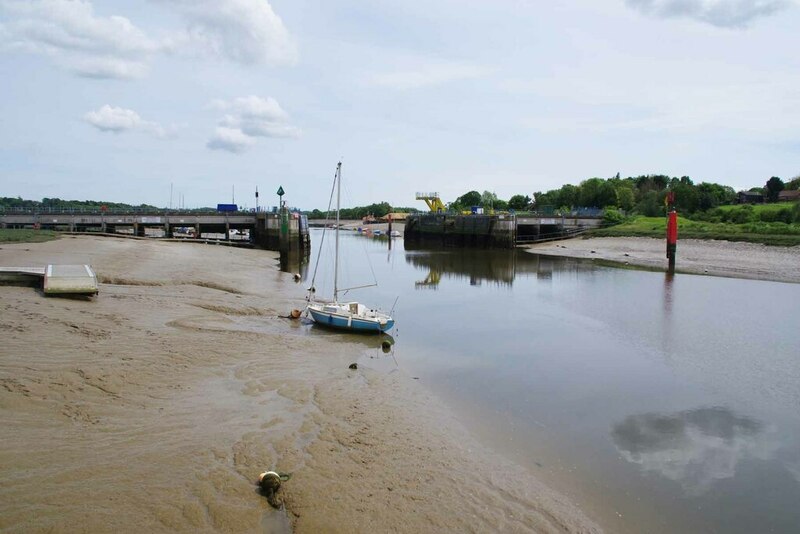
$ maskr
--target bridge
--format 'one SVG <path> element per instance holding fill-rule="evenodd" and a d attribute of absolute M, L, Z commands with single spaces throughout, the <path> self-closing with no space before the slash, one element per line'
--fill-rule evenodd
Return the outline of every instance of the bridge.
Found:
<path fill-rule="evenodd" d="M 147 229 L 159 229 L 162 237 L 173 237 L 176 231 L 186 234 L 191 233 L 198 238 L 205 234 L 225 235 L 224 239 L 230 239 L 232 230 L 255 230 L 257 215 L 264 217 L 265 213 L 245 212 L 202 212 L 173 210 L 155 211 L 113 211 L 57 209 L 17 210 L 0 210 L 0 228 L 37 228 L 77 232 L 126 233 L 142 237 L 148 235 Z"/>
<path fill-rule="evenodd" d="M 44 209 L 35 210 L 19 209 L 0 209 L 0 228 L 35 228 L 74 232 L 87 232 L 152 237 L 172 238 L 177 235 L 189 238 L 247 241 L 271 250 L 281 250 L 285 248 L 307 250 L 309 246 L 308 224 L 305 216 L 283 209 L 279 211 L 240 211 L 232 212 L 173 210 L 137 210 L 111 211 L 72 209 Z"/>

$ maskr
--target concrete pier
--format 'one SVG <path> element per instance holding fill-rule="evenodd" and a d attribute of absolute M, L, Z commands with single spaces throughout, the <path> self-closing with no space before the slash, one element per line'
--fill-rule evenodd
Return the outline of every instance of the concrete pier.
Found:
<path fill-rule="evenodd" d="M 308 221 L 305 215 L 293 214 L 285 210 L 278 213 L 257 213 L 256 222 L 253 232 L 253 238 L 256 245 L 269 250 L 278 250 L 282 252 L 297 251 L 310 251 L 310 239 L 308 227 Z"/>

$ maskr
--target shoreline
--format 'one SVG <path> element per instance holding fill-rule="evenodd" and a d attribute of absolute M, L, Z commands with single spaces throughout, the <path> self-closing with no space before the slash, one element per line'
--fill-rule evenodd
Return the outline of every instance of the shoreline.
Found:
<path fill-rule="evenodd" d="M 678 241 L 676 268 L 677 273 L 706 275 L 792 283 L 800 283 L 800 246 L 788 247 L 778 247 L 751 243 L 709 240 L 686 239 Z M 529 253 L 585 259 L 600 260 L 624 266 L 632 266 L 667 272 L 664 239 L 640 237 L 599 237 L 579 238 L 531 245 L 521 247 Z"/>
<path fill-rule="evenodd" d="M 101 283 L 97 299 L 45 298 L 37 289 L 1 286 L 2 302 L 0 361 L 0 421 L 7 430 L 0 456 L 4 500 L 0 510 L 0 529 L 11 531 L 69 530 L 277 532 L 470 531 L 544 532 L 601 532 L 600 528 L 566 497 L 548 488 L 530 472 L 480 444 L 449 408 L 399 367 L 386 371 L 386 361 L 372 359 L 380 349 L 373 338 L 332 333 L 284 317 L 290 309 L 302 307 L 304 288 L 279 270 L 276 252 L 188 244 L 75 236 L 45 243 L 0 245 L 0 264 L 92 263 Z M 274 511 L 254 487 L 258 474 L 269 469 L 293 474 L 280 491 L 286 511 Z"/>

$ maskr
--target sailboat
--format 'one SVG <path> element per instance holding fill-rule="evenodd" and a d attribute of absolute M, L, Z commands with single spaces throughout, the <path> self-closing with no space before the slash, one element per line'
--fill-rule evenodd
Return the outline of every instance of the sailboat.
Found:
<path fill-rule="evenodd" d="M 339 302 L 339 293 L 346 293 L 350 290 L 368 286 L 340 289 L 338 284 L 339 266 L 340 199 L 341 195 L 341 169 L 342 163 L 338 162 L 334 179 L 336 187 L 337 198 L 335 232 L 334 290 L 332 302 L 318 302 L 313 300 L 315 293 L 314 281 L 316 277 L 316 267 L 307 299 L 308 303 L 306 311 L 317 324 L 334 328 L 356 332 L 364 332 L 381 333 L 389 330 L 394 326 L 394 321 L 390 314 L 384 313 L 355 301 Z M 322 249 L 322 240 L 320 246 L 320 253 Z"/>

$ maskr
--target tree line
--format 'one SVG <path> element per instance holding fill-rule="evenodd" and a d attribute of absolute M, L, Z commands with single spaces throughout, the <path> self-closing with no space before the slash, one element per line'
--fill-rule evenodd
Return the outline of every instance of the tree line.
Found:
<path fill-rule="evenodd" d="M 340 218 L 351 220 L 362 219 L 370 215 L 376 218 L 380 218 L 384 217 L 391 212 L 404 212 L 408 213 L 418 211 L 418 209 L 409 207 L 392 207 L 389 203 L 385 202 L 375 203 L 365 206 L 361 206 L 350 208 L 340 208 Z M 326 219 L 329 215 L 332 219 L 335 215 L 333 211 L 330 212 L 314 209 L 313 210 L 304 212 L 310 219 Z"/>
<path fill-rule="evenodd" d="M 97 201 L 93 200 L 66 200 L 58 198 L 48 198 L 46 197 L 41 200 L 27 200 L 20 197 L 0 197 L 0 208 L 4 208 L 8 209 L 12 208 L 33 209 L 47 208 L 52 209 L 74 209 L 97 210 L 105 206 L 109 210 L 155 210 L 162 209 L 148 204 L 132 205 L 125 203 Z"/>
<path fill-rule="evenodd" d="M 469 211 L 474 207 L 504 211 L 549 210 L 567 212 L 582 208 L 595 208 L 610 211 L 622 210 L 627 213 L 636 213 L 647 216 L 664 215 L 665 198 L 668 191 L 675 192 L 675 206 L 678 212 L 685 215 L 708 211 L 720 206 L 732 204 L 737 201 L 737 192 L 730 186 L 709 182 L 695 183 L 689 176 L 675 177 L 658 174 L 621 178 L 619 174 L 612 178 L 588 178 L 577 185 L 569 184 L 545 192 L 537 191 L 531 196 L 517 193 L 506 200 L 489 191 L 479 192 L 472 189 L 447 204 L 448 210 L 458 212 Z M 379 218 L 390 212 L 416 212 L 420 209 L 405 207 L 391 207 L 387 201 L 363 206 L 340 209 L 340 216 L 344 219 L 361 219 L 369 215 Z M 776 201 L 781 190 L 800 190 L 800 175 L 785 183 L 778 177 L 771 177 L 762 187 L 752 187 L 750 191 L 761 193 L 769 203 Z M 328 213 L 318 209 L 305 212 L 310 219 L 324 219 Z"/>
<path fill-rule="evenodd" d="M 658 174 L 621 178 L 618 173 L 614 178 L 588 178 L 577 185 L 566 184 L 556 189 L 534 192 L 532 196 L 521 194 L 512 195 L 508 200 L 498 198 L 494 192 L 468 191 L 447 205 L 450 210 L 460 212 L 476 207 L 500 211 L 513 210 L 518 211 L 551 209 L 568 212 L 578 208 L 618 209 L 626 212 L 651 216 L 664 215 L 664 198 L 669 190 L 675 193 L 675 204 L 677 211 L 688 216 L 698 212 L 706 212 L 720 206 L 735 203 L 738 194 L 732 187 L 710 182 L 696 184 L 689 176 L 673 177 Z M 146 204 L 134 205 L 124 203 L 87 200 L 68 200 L 46 197 L 41 200 L 26 200 L 19 197 L 0 197 L 0 209 L 18 208 L 31 209 L 45 208 L 98 210 L 104 206 L 109 210 L 150 210 L 155 211 L 165 209 Z M 341 209 L 340 217 L 344 219 L 361 219 L 369 215 L 379 218 L 386 216 L 390 212 L 415 212 L 420 210 L 413 207 L 393 207 L 386 201 L 368 205 Z M 780 177 L 770 177 L 763 186 L 750 188 L 749 191 L 763 194 L 766 201 L 777 202 L 779 192 L 800 190 L 800 174 L 785 183 Z M 311 219 L 324 219 L 328 215 L 326 211 L 315 209 L 304 213 Z M 214 208 L 198 208 L 198 211 L 208 211 Z"/>
<path fill-rule="evenodd" d="M 507 200 L 498 199 L 496 195 L 488 191 L 469 191 L 449 204 L 449 208 L 459 211 L 467 210 L 474 206 L 499 210 L 557 210 L 567 212 L 580 208 L 616 209 L 648 216 L 663 215 L 667 192 L 674 192 L 676 211 L 686 215 L 708 211 L 719 206 L 733 204 L 737 199 L 737 192 L 730 186 L 709 182 L 695 183 L 689 176 L 673 177 L 657 174 L 622 178 L 618 175 L 612 178 L 588 178 L 577 185 L 566 184 L 556 189 L 534 192 L 532 197 L 520 194 L 514 195 Z M 778 177 L 772 177 L 761 187 L 754 187 L 749 190 L 762 193 L 768 202 L 777 202 L 780 190 L 800 190 L 800 175 L 785 183 Z"/>
<path fill-rule="evenodd" d="M 20 209 L 37 210 L 44 209 L 67 210 L 99 211 L 103 210 L 122 212 L 128 211 L 153 212 L 165 211 L 169 208 L 145 204 L 134 205 L 126 203 L 90 200 L 66 200 L 58 198 L 44 198 L 40 200 L 29 200 L 18 197 L 0 197 L 0 209 Z M 211 211 L 216 211 L 216 207 L 199 207 L 197 208 L 182 208 L 181 211 L 203 213 Z"/>

